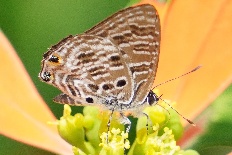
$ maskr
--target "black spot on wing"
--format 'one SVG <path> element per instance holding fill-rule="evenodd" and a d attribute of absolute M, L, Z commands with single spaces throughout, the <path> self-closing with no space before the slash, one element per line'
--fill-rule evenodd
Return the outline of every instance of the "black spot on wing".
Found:
<path fill-rule="evenodd" d="M 119 80 L 117 83 L 117 87 L 122 87 L 126 85 L 126 81 L 123 79 L 124 80 Z"/>
<path fill-rule="evenodd" d="M 109 90 L 115 87 L 111 84 L 105 84 L 102 86 L 103 90 Z"/>
<path fill-rule="evenodd" d="M 91 103 L 93 103 L 93 98 L 89 97 L 87 99 L 86 97 L 86 102 Z"/>

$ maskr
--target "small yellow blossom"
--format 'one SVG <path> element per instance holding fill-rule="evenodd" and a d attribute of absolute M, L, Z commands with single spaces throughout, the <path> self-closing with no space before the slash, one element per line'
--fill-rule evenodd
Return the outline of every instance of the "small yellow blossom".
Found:
<path fill-rule="evenodd" d="M 119 129 L 112 128 L 112 130 L 107 133 L 104 132 L 100 137 L 102 141 L 103 142 L 98 145 L 103 147 L 102 151 L 99 153 L 102 154 L 112 155 L 117 154 L 123 154 L 124 150 L 130 148 L 130 144 L 128 139 L 128 133 L 126 133 L 123 131 L 122 131 Z"/>

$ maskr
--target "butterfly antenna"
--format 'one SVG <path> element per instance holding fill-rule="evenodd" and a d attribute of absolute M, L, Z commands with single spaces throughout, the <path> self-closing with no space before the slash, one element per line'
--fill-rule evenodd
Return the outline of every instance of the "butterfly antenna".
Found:
<path fill-rule="evenodd" d="M 193 122 L 185 117 L 181 114 L 168 103 L 166 101 L 159 97 L 159 99 L 166 103 L 169 107 L 173 110 L 184 119 L 190 124 L 194 126 L 196 126 Z M 160 104 L 159 106 L 161 106 Z M 164 109 L 165 109 L 165 108 L 164 107 Z M 169 114 L 170 116 L 170 113 Z"/>
<path fill-rule="evenodd" d="M 189 74 L 193 72 L 194 72 L 202 67 L 200 64 L 199 66 L 198 66 L 192 70 L 186 73 L 179 76 L 166 81 L 159 84 L 155 86 L 154 86 L 152 90 L 157 87 L 164 84 L 177 79 L 184 76 Z"/>

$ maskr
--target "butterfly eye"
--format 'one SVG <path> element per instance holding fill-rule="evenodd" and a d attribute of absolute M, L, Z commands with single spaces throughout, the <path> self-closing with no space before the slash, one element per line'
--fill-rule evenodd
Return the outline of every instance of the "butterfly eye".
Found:
<path fill-rule="evenodd" d="M 155 104 L 159 101 L 159 98 L 151 89 L 148 94 L 146 99 L 149 105 L 151 106 Z"/>
<path fill-rule="evenodd" d="M 42 80 L 46 82 L 49 82 L 52 78 L 52 74 L 51 76 L 50 72 L 44 72 L 41 77 Z"/>

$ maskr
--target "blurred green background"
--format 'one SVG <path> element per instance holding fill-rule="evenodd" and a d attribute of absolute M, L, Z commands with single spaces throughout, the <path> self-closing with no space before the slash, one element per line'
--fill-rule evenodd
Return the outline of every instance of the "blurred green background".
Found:
<path fill-rule="evenodd" d="M 58 118 L 61 116 L 63 107 L 57 104 L 54 104 L 51 97 L 54 97 L 60 93 L 59 90 L 45 83 L 43 83 L 39 80 L 38 76 L 41 66 L 42 55 L 46 52 L 48 48 L 60 41 L 63 38 L 71 34 L 73 35 L 81 33 L 90 28 L 108 16 L 120 9 L 125 7 L 128 3 L 128 1 L 124 0 L 111 1 L 107 0 L 70 0 L 66 1 L 62 0 L 51 0 L 47 1 L 43 0 L 32 1 L 26 0 L 27 1 L 13 0 L 5 1 L 1 0 L 0 7 L 0 27 L 11 42 L 16 50 L 31 77 L 39 92 Z"/>
<path fill-rule="evenodd" d="M 63 106 L 52 102 L 52 98 L 59 94 L 59 90 L 54 87 L 42 82 L 38 79 L 38 74 L 40 70 L 40 63 L 42 59 L 42 55 L 46 52 L 48 48 L 55 44 L 63 38 L 71 34 L 73 35 L 78 34 L 83 32 L 113 13 L 120 9 L 125 7 L 134 2 L 127 0 L 70 0 L 66 1 L 62 0 L 35 0 L 37 1 L 26 0 L 22 1 L 18 0 L 0 0 L 0 27 L 13 45 L 21 59 L 38 90 L 46 102 L 57 118 L 62 117 Z M 226 90 L 227 91 L 210 106 L 207 112 L 207 116 L 210 120 L 206 132 L 199 140 L 199 141 L 190 147 L 197 150 L 202 154 L 225 154 L 232 150 L 232 115 L 231 98 L 232 86 Z M 0 136 L 0 154 L 18 154 L 22 155 L 29 154 L 52 154 L 47 152 L 19 143 L 2 136 Z M 73 108 L 74 112 L 78 112 L 77 108 Z"/>

